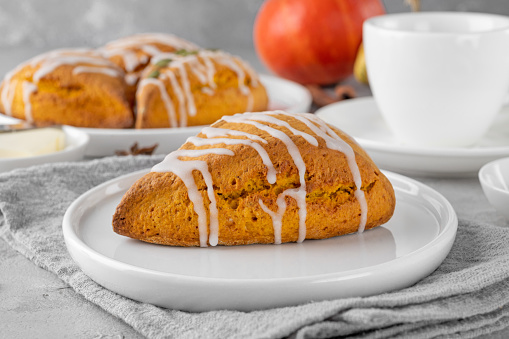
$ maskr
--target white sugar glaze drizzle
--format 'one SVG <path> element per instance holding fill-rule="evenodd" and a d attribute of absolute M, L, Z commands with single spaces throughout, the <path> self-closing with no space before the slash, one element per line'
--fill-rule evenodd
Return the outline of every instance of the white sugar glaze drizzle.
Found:
<path fill-rule="evenodd" d="M 30 96 L 38 90 L 37 86 L 32 83 L 28 81 L 23 81 L 22 85 L 23 91 L 23 99 L 25 111 L 25 120 L 29 122 L 33 122 L 32 110 L 32 106 L 30 100 Z"/>
<path fill-rule="evenodd" d="M 3 86 L 0 94 L 0 98 L 6 114 L 12 116 L 12 106 L 18 81 L 11 79 L 26 67 L 37 68 L 32 77 L 32 80 L 27 79 L 22 81 L 22 96 L 24 105 L 25 119 L 33 122 L 32 107 L 30 100 L 31 94 L 37 91 L 40 80 L 56 69 L 64 65 L 77 66 L 73 68 L 73 74 L 77 74 L 85 72 L 90 73 L 98 73 L 113 77 L 123 78 L 123 71 L 114 64 L 92 49 L 77 48 L 75 49 L 59 49 L 36 56 L 29 60 L 19 65 L 12 71 L 6 74 L 3 80 Z"/>
<path fill-rule="evenodd" d="M 206 146 L 219 144 L 234 145 L 246 145 L 251 147 L 256 150 L 261 158 L 263 163 L 267 168 L 267 180 L 270 184 L 274 184 L 276 181 L 276 171 L 270 158 L 266 150 L 259 144 L 255 142 L 243 139 L 218 138 L 208 139 L 201 138 L 195 137 L 191 137 L 186 140 L 196 146 Z"/>
<path fill-rule="evenodd" d="M 215 90 L 217 87 L 216 82 L 215 84 L 214 77 L 216 72 L 215 67 L 212 61 L 211 62 L 211 57 L 203 54 L 201 56 L 205 66 L 207 79 L 208 79 L 208 83 L 209 87 L 211 90 Z M 254 74 L 252 78 L 252 79 L 256 79 L 258 75 Z M 248 64 L 244 64 L 245 67 Z"/>
<path fill-rule="evenodd" d="M 213 61 L 219 64 L 229 68 L 236 74 L 238 81 L 238 86 L 240 93 L 246 97 L 247 101 L 245 111 L 252 111 L 254 103 L 254 98 L 249 86 L 245 85 L 246 74 L 250 77 L 252 86 L 256 88 L 259 84 L 256 73 L 249 66 L 230 54 L 219 51 L 201 50 L 195 54 L 183 56 L 172 53 L 163 53 L 156 55 L 151 59 L 151 63 L 154 64 L 166 59 L 172 60 L 169 65 L 171 68 L 161 70 L 160 80 L 165 78 L 169 79 L 169 83 L 163 81 L 165 88 L 158 87 L 162 97 L 164 95 L 162 90 L 171 91 L 175 94 L 178 103 L 171 103 L 179 106 L 173 108 L 179 112 L 179 125 L 183 127 L 187 126 L 187 116 L 196 116 L 197 110 L 193 94 L 191 89 L 188 70 L 194 74 L 200 83 L 207 86 L 201 88 L 202 92 L 210 96 L 214 95 L 217 88 L 214 78 L 217 71 Z M 140 83 L 138 87 L 138 91 L 143 91 L 143 87 L 147 83 Z M 174 73 L 178 72 L 180 83 Z M 165 106 L 169 114 L 168 107 Z M 143 106 L 139 109 L 143 111 Z"/>
<path fill-rule="evenodd" d="M 260 136 L 241 131 L 226 129 L 214 127 L 204 127 L 201 131 L 201 133 L 207 136 L 207 138 L 211 138 L 229 136 L 227 135 L 236 136 L 243 136 L 251 140 L 259 141 L 266 144 L 268 143 L 268 141 L 260 137 Z"/>
<path fill-rule="evenodd" d="M 205 84 L 209 81 L 208 76 L 208 71 L 205 65 L 205 63 L 202 63 L 198 61 L 198 57 L 194 59 L 189 61 L 190 67 L 191 72 L 199 79 L 200 83 Z M 209 86 L 211 85 L 209 82 Z M 213 68 L 213 63 L 212 66 Z"/>
<path fill-rule="evenodd" d="M 12 75 L 8 73 L 5 78 L 3 84 L 2 91 L 0 95 L 0 98 L 6 115 L 12 116 L 12 105 L 14 98 L 15 92 L 17 85 L 18 81 L 16 80 L 11 80 Z"/>
<path fill-rule="evenodd" d="M 360 204 L 361 214 L 360 223 L 358 228 L 358 232 L 361 233 L 364 231 L 367 220 L 367 202 L 365 197 L 365 193 L 361 190 L 362 180 L 359 168 L 355 160 L 355 154 L 350 145 L 346 142 L 322 120 L 311 114 L 306 114 L 302 113 L 294 116 L 300 121 L 304 123 L 316 134 L 325 140 L 328 148 L 342 152 L 346 156 L 349 167 L 353 177 L 356 188 L 354 195 L 359 203 Z"/>
<path fill-rule="evenodd" d="M 115 69 L 113 65 L 109 60 L 85 56 L 69 56 L 61 55 L 63 56 L 47 59 L 42 62 L 38 70 L 34 73 L 33 77 L 33 81 L 37 83 L 44 77 L 59 67 L 66 65 L 71 65 L 82 64 L 98 66 L 111 67 Z"/>
<path fill-rule="evenodd" d="M 210 96 L 213 96 L 215 93 L 215 91 L 209 87 L 204 87 L 200 90 L 204 93 Z"/>
<path fill-rule="evenodd" d="M 185 96 L 183 90 L 179 85 L 175 73 L 168 72 L 162 75 L 165 76 L 170 80 L 170 83 L 174 90 L 174 94 L 175 94 L 179 103 L 180 126 L 184 128 L 187 124 L 187 115 L 185 111 Z M 161 92 L 164 91 L 168 95 L 165 88 L 160 88 L 161 95 L 165 95 Z M 173 103 L 171 110 L 175 110 Z M 167 108 L 167 109 L 168 112 L 171 109 Z M 176 127 L 176 125 L 172 125 L 172 127 Z"/>
<path fill-rule="evenodd" d="M 150 45 L 143 45 L 142 47 L 141 45 L 141 50 L 149 55 L 156 55 L 162 52 L 158 48 L 157 47 Z M 140 63 L 144 61 L 147 62 L 148 60 L 148 58 L 143 58 L 143 61 L 140 57 Z"/>
<path fill-rule="evenodd" d="M 103 67 L 79 66 L 78 66 L 73 69 L 73 73 L 74 75 L 84 73 L 99 73 L 112 77 L 119 77 L 123 76 L 123 73 L 118 69 L 109 68 Z"/>
<path fill-rule="evenodd" d="M 298 171 L 300 186 L 296 188 L 290 188 L 280 193 L 276 200 L 277 211 L 272 210 L 259 198 L 260 207 L 271 217 L 274 231 L 274 243 L 279 245 L 282 241 L 282 220 L 287 208 L 286 196 L 295 199 L 298 208 L 299 222 L 299 231 L 298 242 L 302 242 L 306 237 L 306 218 L 307 214 L 305 173 L 307 169 L 299 149 L 287 133 L 268 125 L 274 125 L 285 128 L 294 135 L 301 137 L 314 147 L 318 147 L 318 140 L 310 134 L 293 128 L 289 123 L 278 118 L 278 115 L 294 117 L 305 124 L 313 133 L 324 140 L 328 148 L 342 152 L 346 158 L 356 186 L 354 194 L 360 205 L 361 215 L 358 232 L 364 232 L 367 215 L 367 205 L 363 191 L 361 190 L 362 180 L 353 148 L 322 121 L 311 114 L 291 114 L 281 111 L 237 114 L 233 116 L 226 116 L 221 119 L 230 123 L 251 125 L 284 143 Z M 192 171 L 199 170 L 202 174 L 206 182 L 210 203 L 209 221 L 210 229 L 209 244 L 213 246 L 218 243 L 218 223 L 216 202 L 213 193 L 213 186 L 211 174 L 205 161 L 195 160 L 183 161 L 178 157 L 196 157 L 207 154 L 234 155 L 233 151 L 223 148 L 210 148 L 195 150 L 178 150 L 168 155 L 163 162 L 155 166 L 151 171 L 158 172 L 172 172 L 182 179 L 188 190 L 190 199 L 193 203 L 195 212 L 198 216 L 200 235 L 200 246 L 206 246 L 207 223 L 206 216 L 206 210 L 202 197 L 197 190 Z M 269 142 L 261 136 L 233 129 L 217 128 L 212 126 L 204 128 L 201 132 L 208 138 L 190 137 L 188 141 L 196 146 L 231 145 L 240 144 L 255 148 L 267 168 L 267 181 L 272 184 L 276 182 L 276 171 L 263 145 Z M 224 138 L 228 136 L 244 137 L 242 138 Z"/>
<path fill-rule="evenodd" d="M 165 106 L 169 116 L 170 126 L 175 127 L 177 126 L 177 122 L 176 115 L 173 105 L 169 96 L 165 90 L 163 82 L 158 79 L 152 78 L 146 78 L 142 79 L 140 85 L 143 85 L 142 88 L 145 88 L 147 84 L 151 84 L 158 87 L 161 93 L 161 98 Z M 143 114 L 143 112 L 139 112 L 139 114 Z"/>
<path fill-rule="evenodd" d="M 139 66 L 140 62 L 139 58 L 137 56 L 134 52 L 123 52 L 122 57 L 124 65 L 125 70 L 128 72 L 132 72 Z"/>
<path fill-rule="evenodd" d="M 133 86 L 137 83 L 140 76 L 139 74 L 135 73 L 130 73 L 125 75 L 125 80 L 128 85 Z"/>
<path fill-rule="evenodd" d="M 220 148 L 211 148 L 213 149 L 191 150 L 178 150 L 167 155 L 162 163 L 155 165 L 152 169 L 153 172 L 172 172 L 180 178 L 187 188 L 189 198 L 194 206 L 194 210 L 198 216 L 198 225 L 201 247 L 207 247 L 207 240 L 211 246 L 216 246 L 218 243 L 218 214 L 211 173 L 209 172 L 208 165 L 204 160 L 190 160 L 186 161 L 180 160 L 180 157 L 190 157 L 194 158 L 210 154 L 234 156 L 234 154 L 231 150 Z M 207 215 L 203 198 L 197 186 L 192 173 L 197 169 L 202 175 L 207 187 L 207 193 L 210 201 L 209 210 L 210 220 L 207 222 Z M 207 224 L 210 225 L 209 229 L 210 233 L 207 239 Z"/>
<path fill-rule="evenodd" d="M 318 142 L 315 138 L 308 134 L 295 129 L 286 122 L 268 115 L 264 115 L 257 113 L 247 113 L 243 114 L 237 114 L 233 116 L 226 116 L 221 119 L 227 122 L 250 124 L 261 130 L 266 132 L 273 137 L 282 141 L 286 146 L 288 151 L 298 170 L 300 185 L 298 188 L 287 189 L 280 194 L 277 199 L 278 209 L 276 213 L 271 215 L 274 225 L 278 227 L 274 229 L 275 235 L 275 244 L 281 244 L 281 229 L 278 229 L 282 222 L 283 217 L 286 210 L 285 196 L 290 196 L 296 200 L 299 211 L 299 234 L 297 242 L 304 241 L 306 234 L 306 217 L 307 213 L 306 202 L 306 183 L 305 178 L 306 166 L 298 148 L 290 137 L 285 133 L 270 126 L 259 123 L 255 119 L 261 121 L 287 127 L 293 134 L 302 136 L 307 141 L 314 146 L 318 146 Z M 260 198 L 259 202 L 262 208 L 268 209 Z"/>
<path fill-rule="evenodd" d="M 257 126 L 260 125 L 255 121 L 260 121 L 268 123 L 277 125 L 289 129 L 293 134 L 298 135 L 304 138 L 307 142 L 316 147 L 318 146 L 318 142 L 316 138 L 315 138 L 309 134 L 294 128 L 287 122 L 279 119 L 275 117 L 269 115 L 256 113 L 245 113 L 241 114 L 237 114 L 232 116 L 226 116 L 221 119 L 228 122 L 237 122 L 239 118 L 242 118 L 242 122 L 250 124 Z M 274 111 L 273 114 L 283 114 L 283 111 Z M 250 122 L 246 122 L 246 118 L 250 120 Z"/>
<path fill-rule="evenodd" d="M 196 108 L 194 99 L 193 95 L 191 91 L 190 84 L 186 69 L 184 65 L 180 64 L 179 66 L 178 64 L 178 71 L 179 69 L 182 84 L 182 88 L 184 89 L 185 96 L 187 104 L 187 111 L 189 116 L 195 116 L 196 114 Z"/>

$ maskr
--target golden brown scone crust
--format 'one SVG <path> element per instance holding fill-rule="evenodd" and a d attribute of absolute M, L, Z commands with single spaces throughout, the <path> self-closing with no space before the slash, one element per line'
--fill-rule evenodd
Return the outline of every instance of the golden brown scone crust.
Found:
<path fill-rule="evenodd" d="M 181 63 L 185 69 L 184 77 L 178 66 L 173 61 L 164 67 L 158 67 L 154 65 L 146 70 L 138 88 L 136 97 L 137 107 L 136 128 L 154 128 L 177 127 L 172 125 L 168 108 L 161 93 L 161 89 L 153 83 L 144 84 L 144 79 L 160 81 L 166 91 L 170 101 L 174 108 L 178 126 L 188 126 L 207 125 L 212 123 L 224 116 L 249 111 L 265 111 L 268 106 L 268 98 L 266 90 L 256 74 L 243 62 L 237 58 L 222 52 L 201 51 L 199 54 L 187 56 L 188 62 Z M 206 54 L 213 66 L 213 80 L 216 87 L 210 91 L 210 83 L 202 82 L 192 69 L 198 63 L 203 68 L 205 63 L 202 56 Z M 239 74 L 231 67 L 217 61 L 226 57 L 231 63 L 235 63 L 242 73 L 243 79 L 239 79 Z M 178 84 L 176 89 L 169 77 L 164 73 L 173 73 Z M 188 102 L 194 100 L 195 115 L 190 114 Z M 186 91 L 187 83 L 189 83 L 190 97 Z M 150 79 L 157 71 L 159 75 Z M 176 91 L 181 91 L 180 97 Z M 182 121 L 184 114 L 186 121 Z M 244 91 L 241 86 L 245 86 Z M 182 100 L 186 102 L 182 105 Z"/>
<path fill-rule="evenodd" d="M 17 118 L 26 120 L 40 126 L 62 124 L 83 127 L 118 128 L 125 128 L 133 126 L 134 116 L 125 95 L 126 87 L 123 71 L 97 53 L 90 50 L 75 49 L 54 51 L 37 57 L 21 65 L 8 76 L 0 86 L 0 92 L 3 96 L 0 102 L 0 111 Z M 59 65 L 38 79 L 34 77 L 41 68 L 45 68 L 55 63 Z M 92 69 L 100 69 L 108 70 L 104 72 L 90 71 L 75 73 L 77 67 Z M 64 58 L 75 58 L 76 62 L 61 62 Z M 27 92 L 27 85 L 37 88 L 32 92 Z M 82 60 L 92 60 L 92 63 Z M 5 106 L 10 105 L 10 110 Z"/>
<path fill-rule="evenodd" d="M 207 161 L 214 185 L 214 193 L 219 214 L 219 245 L 235 245 L 259 243 L 274 243 L 275 235 L 271 216 L 261 209 L 259 199 L 273 212 L 277 211 L 276 200 L 280 193 L 289 188 L 300 186 L 297 168 L 284 143 L 251 125 L 225 122 L 221 120 L 212 127 L 240 130 L 268 139 L 268 144 L 262 144 L 272 161 L 277 172 L 277 181 L 271 185 L 267 180 L 267 168 L 256 151 L 251 147 L 244 145 L 220 145 L 198 147 L 187 141 L 180 149 L 224 148 L 232 150 L 235 156 L 205 155 L 196 159 Z M 286 121 L 293 127 L 315 136 L 319 142 L 318 147 L 313 146 L 302 138 L 291 133 L 284 127 L 266 124 L 286 133 L 297 146 L 306 166 L 305 176 L 307 213 L 306 222 L 306 239 L 321 239 L 356 232 L 360 222 L 361 208 L 354 194 L 356 187 L 345 154 L 328 148 L 322 138 L 317 136 L 304 124 L 290 116 L 277 116 Z M 189 198 L 187 189 L 180 178 L 173 173 L 150 172 L 137 181 L 124 196 L 113 217 L 113 230 L 119 234 L 151 243 L 179 246 L 199 246 L 198 217 Z M 353 148 L 362 179 L 362 190 L 365 194 L 368 207 L 366 230 L 382 224 L 391 219 L 395 206 L 395 195 L 391 184 L 362 148 L 339 129 L 332 129 Z M 283 218 L 281 237 L 282 242 L 294 242 L 298 240 L 299 218 L 296 200 L 286 196 L 287 208 Z M 209 203 L 206 185 L 200 172 L 194 170 L 193 175 L 207 207 Z"/>

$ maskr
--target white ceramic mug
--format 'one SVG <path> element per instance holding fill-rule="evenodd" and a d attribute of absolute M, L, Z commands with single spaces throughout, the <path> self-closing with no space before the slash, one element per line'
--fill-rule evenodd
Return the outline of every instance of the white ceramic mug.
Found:
<path fill-rule="evenodd" d="M 363 25 L 363 38 L 368 76 L 374 98 L 384 118 L 397 139 L 403 143 L 414 146 L 460 147 L 473 145 L 480 140 L 490 127 L 509 92 L 509 17 L 489 14 L 452 12 L 422 12 L 418 13 L 388 14 L 368 19 Z"/>

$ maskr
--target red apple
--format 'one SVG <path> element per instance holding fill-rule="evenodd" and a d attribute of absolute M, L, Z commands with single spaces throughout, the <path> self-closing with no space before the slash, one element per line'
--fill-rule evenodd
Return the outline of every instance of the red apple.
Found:
<path fill-rule="evenodd" d="M 369 17 L 386 13 L 381 0 L 266 0 L 257 15 L 254 26 L 254 42 L 257 53 L 263 63 L 272 71 L 279 76 L 304 84 L 313 84 L 326 85 L 336 83 L 348 77 L 352 74 L 357 51 L 362 39 L 362 23 Z"/>

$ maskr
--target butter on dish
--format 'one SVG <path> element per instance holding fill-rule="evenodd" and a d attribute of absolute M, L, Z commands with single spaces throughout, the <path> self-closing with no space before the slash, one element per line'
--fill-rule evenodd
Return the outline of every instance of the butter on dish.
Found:
<path fill-rule="evenodd" d="M 113 217 L 113 228 L 116 233 L 151 243 L 179 246 L 239 245 L 261 243 L 301 242 L 307 239 L 322 239 L 366 230 L 383 224 L 391 218 L 395 207 L 395 195 L 391 184 L 363 149 L 350 137 L 338 129 L 328 125 L 313 114 L 290 114 L 280 110 L 260 113 L 246 113 L 226 116 L 187 141 L 182 147 L 168 156 L 134 184 L 123 197 Z"/>
<path fill-rule="evenodd" d="M 65 132 L 58 128 L 49 128 L 34 129 L 0 134 L 0 158 L 17 158 L 35 156 L 57 152 L 63 150 L 66 144 L 66 139 Z"/>

